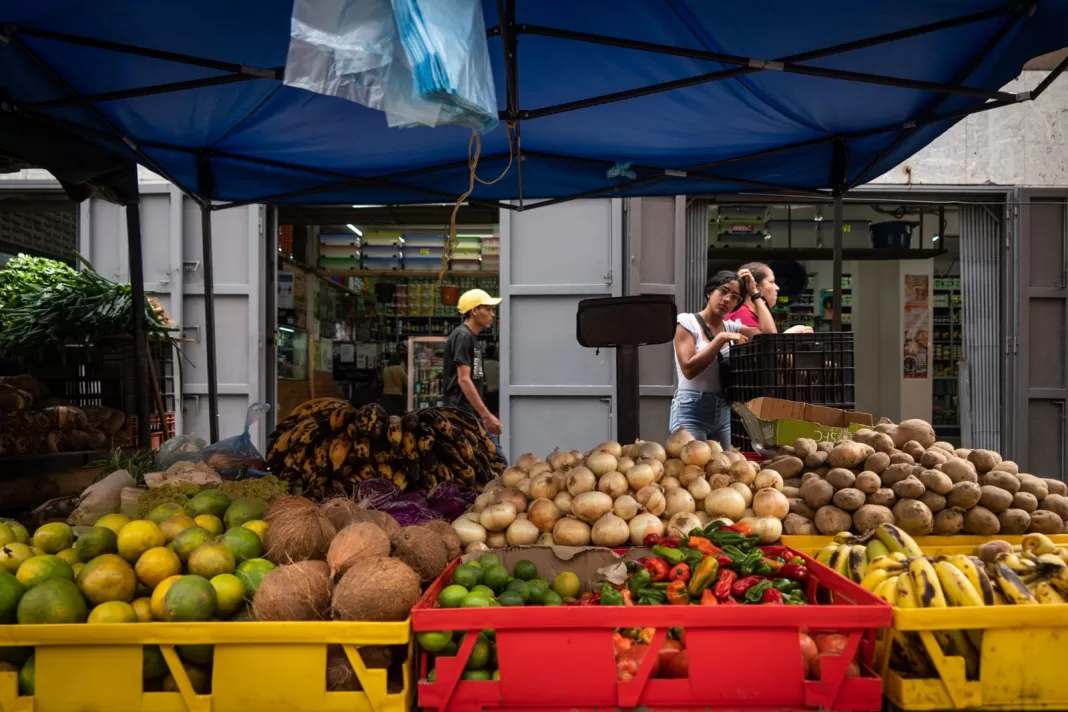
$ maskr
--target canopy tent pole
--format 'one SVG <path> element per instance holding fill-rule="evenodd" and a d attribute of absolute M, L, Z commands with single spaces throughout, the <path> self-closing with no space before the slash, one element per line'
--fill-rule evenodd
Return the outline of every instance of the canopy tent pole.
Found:
<path fill-rule="evenodd" d="M 833 301 L 832 330 L 836 332 L 841 331 L 842 321 L 842 291 L 841 287 L 843 274 L 843 194 L 836 191 L 834 198 L 834 230 L 833 253 L 833 285 L 832 297 Z"/>
<path fill-rule="evenodd" d="M 145 323 L 146 311 L 142 250 L 142 242 L 139 195 L 134 200 L 125 205 L 127 224 L 127 235 L 133 321 L 133 359 L 136 407 L 138 421 L 137 434 L 137 445 L 142 448 L 150 448 L 150 410 L 148 394 L 149 386 L 147 375 L 147 362 L 148 352 Z"/>
<path fill-rule="evenodd" d="M 209 424 L 210 444 L 219 441 L 218 395 L 216 352 L 216 337 L 214 291 L 211 208 L 210 194 L 213 190 L 210 163 L 206 156 L 202 156 L 199 169 L 199 192 L 202 197 L 200 204 L 201 214 L 203 277 L 205 324 L 205 341 L 209 411 Z"/>

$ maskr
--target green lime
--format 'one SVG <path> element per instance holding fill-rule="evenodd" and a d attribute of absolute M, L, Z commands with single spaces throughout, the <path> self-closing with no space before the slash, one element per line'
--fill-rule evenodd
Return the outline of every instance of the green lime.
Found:
<path fill-rule="evenodd" d="M 459 645 L 457 641 L 454 638 L 444 649 L 437 654 L 437 657 L 453 657 L 457 654 Z"/>
<path fill-rule="evenodd" d="M 503 591 L 507 585 L 509 576 L 507 569 L 499 564 L 494 564 L 484 568 L 483 583 L 495 592 Z"/>
<path fill-rule="evenodd" d="M 443 651 L 452 641 L 452 631 L 431 631 L 416 634 L 417 641 L 422 648 L 427 651 L 433 653 L 437 653 Z"/>
<path fill-rule="evenodd" d="M 555 591 L 550 590 L 545 593 L 540 602 L 540 604 L 544 606 L 558 606 L 562 605 L 562 599 Z"/>
<path fill-rule="evenodd" d="M 527 581 L 534 579 L 538 576 L 537 568 L 535 564 L 528 560 L 522 560 L 517 562 L 514 568 L 514 574 L 515 578 Z"/>
<path fill-rule="evenodd" d="M 499 669 L 497 669 L 493 671 L 491 679 L 494 681 L 499 681 L 500 679 L 500 673 Z"/>
<path fill-rule="evenodd" d="M 453 584 L 442 590 L 437 599 L 438 606 L 442 608 L 454 608 L 459 607 L 464 599 L 469 593 L 467 589 L 462 586 Z"/>
<path fill-rule="evenodd" d="M 427 682 L 434 683 L 436 680 L 436 669 L 429 671 L 427 678 Z"/>
<path fill-rule="evenodd" d="M 489 662 L 492 652 L 490 642 L 480 637 L 476 642 L 466 666 L 466 670 L 479 670 L 486 667 Z"/>
<path fill-rule="evenodd" d="M 470 564 L 461 564 L 453 571 L 452 582 L 469 589 L 481 583 L 483 575 L 481 567 L 477 567 Z"/>
<path fill-rule="evenodd" d="M 524 603 L 529 600 L 529 591 L 528 582 L 518 579 L 509 583 L 506 588 L 506 591 L 519 594 L 523 598 Z"/>
<path fill-rule="evenodd" d="M 487 568 L 493 565 L 500 565 L 500 560 L 498 556 L 494 554 L 483 554 L 479 559 L 479 563 L 483 568 Z"/>
<path fill-rule="evenodd" d="M 460 604 L 460 607 L 464 608 L 481 607 L 489 607 L 491 599 L 480 593 L 469 593 L 463 599 Z"/>
<path fill-rule="evenodd" d="M 484 596 L 490 599 L 494 598 L 496 594 L 492 589 L 485 585 L 479 584 L 470 589 L 470 593 L 476 593 Z"/>
<path fill-rule="evenodd" d="M 511 607 L 518 606 L 523 606 L 525 603 L 523 596 L 515 591 L 504 591 L 497 597 L 497 601 L 503 606 Z"/>
<path fill-rule="evenodd" d="M 499 601 L 495 598 L 492 598 L 488 600 L 489 607 L 500 607 L 501 605 Z"/>
<path fill-rule="evenodd" d="M 489 671 L 485 670 L 467 670 L 461 675 L 461 680 L 466 681 L 491 681 L 491 675 Z"/>
<path fill-rule="evenodd" d="M 553 584 L 553 590 L 562 597 L 567 597 L 576 598 L 581 592 L 581 582 L 577 575 L 572 572 L 563 572 L 556 577 Z"/>
<path fill-rule="evenodd" d="M 543 579 L 535 579 L 529 582 L 528 588 L 529 596 L 528 601 L 541 605 L 543 597 L 551 590 L 547 581 Z"/>
<path fill-rule="evenodd" d="M 484 629 L 480 631 L 480 635 L 481 635 L 490 640 L 495 640 L 496 633 L 495 629 Z"/>

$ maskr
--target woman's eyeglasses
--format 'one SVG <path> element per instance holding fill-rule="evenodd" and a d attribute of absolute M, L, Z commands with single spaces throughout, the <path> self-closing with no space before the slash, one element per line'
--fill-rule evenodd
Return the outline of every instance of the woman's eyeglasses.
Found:
<path fill-rule="evenodd" d="M 716 287 L 716 291 L 728 296 L 729 296 L 733 304 L 738 305 L 743 301 L 741 294 L 732 290 L 728 287 L 724 286 Z"/>

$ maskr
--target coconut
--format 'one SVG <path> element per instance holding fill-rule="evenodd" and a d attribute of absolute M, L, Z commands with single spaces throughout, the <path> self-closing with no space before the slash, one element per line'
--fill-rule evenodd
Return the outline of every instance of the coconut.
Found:
<path fill-rule="evenodd" d="M 356 518 L 362 509 L 355 501 L 342 497 L 336 497 L 323 502 L 320 506 L 320 511 L 329 518 L 334 527 L 338 531 L 359 520 Z"/>
<path fill-rule="evenodd" d="M 369 558 L 388 557 L 391 550 L 390 539 L 380 528 L 368 522 L 351 524 L 344 529 L 330 542 L 326 560 L 333 575 L 340 575 L 345 573 L 356 561 Z"/>
<path fill-rule="evenodd" d="M 379 527 L 386 533 L 387 537 L 391 536 L 400 529 L 400 525 L 393 516 L 385 512 L 368 509 L 360 509 L 352 518 L 351 523 L 369 522 Z"/>
<path fill-rule="evenodd" d="M 409 526 L 402 528 L 390 538 L 393 556 L 407 564 L 420 575 L 424 583 L 431 582 L 443 573 L 450 560 L 447 553 L 446 547 L 435 533 L 420 526 Z"/>
<path fill-rule="evenodd" d="M 279 564 L 283 564 L 306 560 L 323 559 L 337 531 L 326 514 L 315 504 L 306 500 L 307 505 L 292 501 L 303 498 L 282 497 L 271 506 L 264 520 L 270 525 L 264 542 L 265 554 L 268 559 Z M 284 500 L 286 501 L 281 508 L 277 505 Z"/>
<path fill-rule="evenodd" d="M 402 561 L 384 556 L 372 556 L 357 559 L 347 570 L 335 587 L 332 602 L 333 618 L 350 621 L 404 621 L 420 596 L 420 576 Z"/>
<path fill-rule="evenodd" d="M 429 530 L 444 544 L 448 561 L 451 561 L 459 556 L 462 552 L 462 546 L 455 530 L 448 522 L 434 519 L 423 523 L 420 526 Z"/>
<path fill-rule="evenodd" d="M 296 495 L 286 495 L 278 498 L 272 501 L 268 509 L 264 518 L 268 523 L 283 515 L 301 511 L 305 512 L 315 510 L 319 507 L 316 503 L 304 497 Z"/>
<path fill-rule="evenodd" d="M 333 586 L 328 564 L 321 561 L 301 561 L 296 563 L 280 566 L 267 574 L 257 589 L 252 601 L 252 616 L 259 621 L 299 621 L 328 620 L 330 616 L 331 599 Z"/>

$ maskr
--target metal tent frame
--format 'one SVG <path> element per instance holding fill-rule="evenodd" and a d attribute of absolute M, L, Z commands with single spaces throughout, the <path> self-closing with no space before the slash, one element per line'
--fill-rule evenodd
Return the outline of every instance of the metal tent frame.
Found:
<path fill-rule="evenodd" d="M 518 204 L 468 197 L 470 203 L 506 210 L 523 211 L 575 200 L 618 194 L 633 186 L 669 179 L 684 179 L 698 195 L 711 183 L 766 191 L 771 195 L 831 197 L 835 206 L 834 279 L 840 283 L 842 270 L 842 196 L 869 178 L 876 166 L 918 128 L 958 120 L 970 115 L 1037 99 L 1068 67 L 1067 57 L 1033 90 L 1015 93 L 967 86 L 968 78 L 1023 18 L 1036 12 L 1037 0 L 1010 2 L 1000 7 L 794 55 L 770 59 L 719 53 L 516 22 L 516 0 L 496 0 L 500 24 L 487 29 L 487 35 L 501 41 L 505 67 L 506 107 L 499 115 L 506 128 L 512 153 L 483 156 L 482 161 L 516 159 Z M 522 149 L 520 138 L 522 122 L 587 108 L 760 73 L 775 72 L 925 91 L 936 95 L 912 119 L 733 156 L 680 169 L 631 164 L 635 177 L 626 183 L 528 204 L 523 200 L 522 159 L 527 156 L 609 169 L 612 162 Z M 203 147 L 190 147 L 155 141 L 141 141 L 126 134 L 98 108 L 101 103 L 264 79 L 282 82 L 283 67 L 256 67 L 26 26 L 8 26 L 0 29 L 0 41 L 20 49 L 66 91 L 67 98 L 24 104 L 13 98 L 0 97 L 0 109 L 110 143 L 119 142 L 147 167 L 173 183 L 200 206 L 202 219 L 210 441 L 218 441 L 218 394 L 215 339 L 211 212 L 252 204 L 299 200 L 312 195 L 357 186 L 384 186 L 410 194 L 412 203 L 456 199 L 455 195 L 408 183 L 404 179 L 466 167 L 464 160 L 374 176 L 363 176 Z M 634 89 L 543 107 L 522 107 L 518 66 L 519 39 L 524 35 L 551 37 L 580 43 L 718 62 L 730 68 Z M 1003 17 L 1003 22 L 978 51 L 947 84 L 813 66 L 807 62 Z M 81 94 L 21 38 L 30 37 L 225 72 L 221 76 L 93 94 Z M 834 148 L 827 191 L 715 174 L 716 169 L 829 143 Z M 300 172 L 330 180 L 322 185 L 301 190 L 259 196 L 253 199 L 217 203 L 212 163 L 216 159 Z M 196 156 L 198 168 L 197 186 L 183 185 L 155 162 L 144 149 L 158 149 Z M 849 166 L 846 141 L 883 134 L 895 134 L 894 140 L 865 166 Z M 73 106 L 89 108 L 106 129 L 93 129 L 43 112 Z M 130 220 L 131 275 L 141 272 L 139 220 Z M 949 97 L 955 96 L 985 100 L 969 109 L 938 111 Z M 835 290 L 834 329 L 841 329 L 840 290 Z"/>

